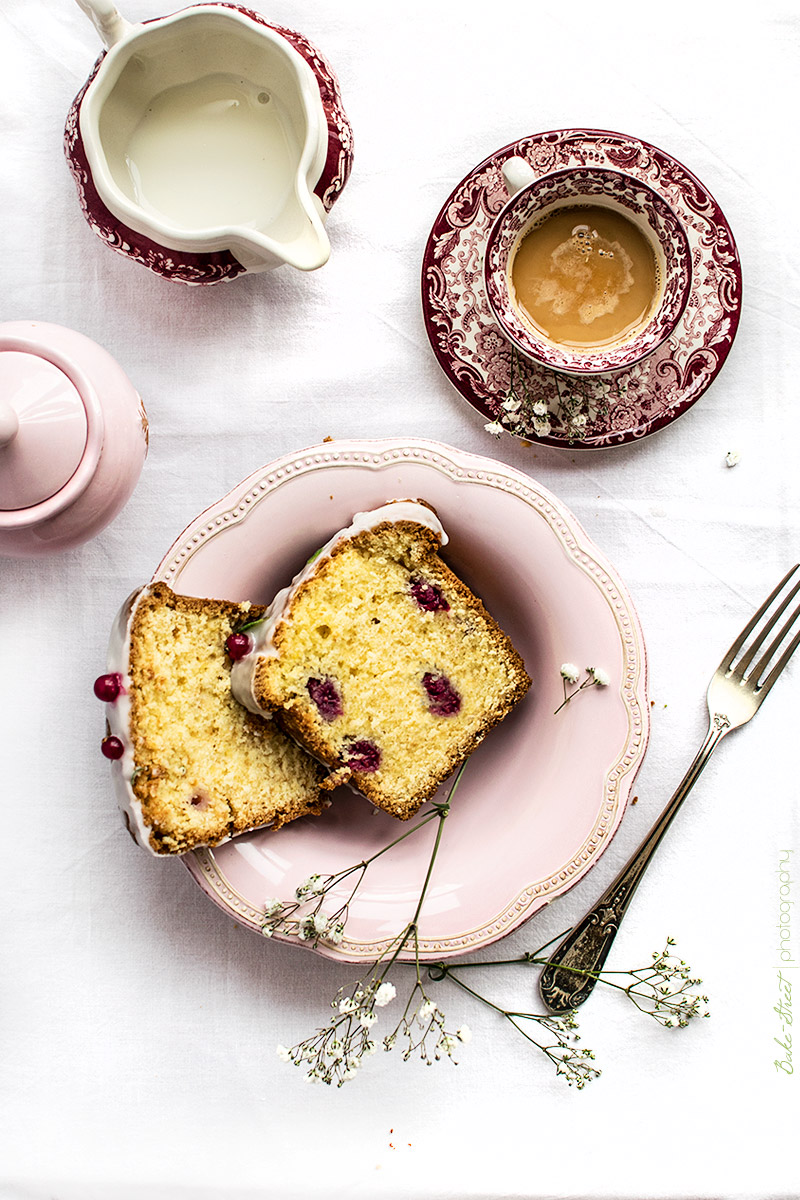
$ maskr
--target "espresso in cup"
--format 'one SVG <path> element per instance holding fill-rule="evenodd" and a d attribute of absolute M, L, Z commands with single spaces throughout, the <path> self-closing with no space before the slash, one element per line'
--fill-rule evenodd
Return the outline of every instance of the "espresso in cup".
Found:
<path fill-rule="evenodd" d="M 511 197 L 488 232 L 484 261 L 486 296 L 502 331 L 522 354 L 546 367 L 574 375 L 597 374 L 629 367 L 652 352 L 672 334 L 683 314 L 691 286 L 691 255 L 686 232 L 668 202 L 642 181 L 606 167 L 567 168 L 538 178 L 526 160 L 514 156 L 501 167 Z"/>
<path fill-rule="evenodd" d="M 631 221 L 617 211 L 595 205 L 577 205 L 559 209 L 535 224 L 521 239 L 510 267 L 514 299 L 529 321 L 546 338 L 561 345 L 582 348 L 604 347 L 633 336 L 650 318 L 658 303 L 661 287 L 661 274 L 655 250 L 645 234 Z"/>

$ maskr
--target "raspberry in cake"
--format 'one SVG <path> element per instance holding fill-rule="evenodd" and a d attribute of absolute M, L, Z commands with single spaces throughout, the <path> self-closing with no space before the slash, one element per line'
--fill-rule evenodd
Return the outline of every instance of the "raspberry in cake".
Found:
<path fill-rule="evenodd" d="M 106 702 L 109 736 L 103 740 L 102 751 L 111 761 L 116 790 L 130 830 L 138 843 L 156 854 L 180 854 L 195 847 L 214 845 L 237 833 L 269 825 L 276 828 L 297 817 L 322 810 L 320 788 L 324 770 L 273 722 L 249 713 L 233 699 L 230 689 L 231 662 L 250 647 L 249 635 L 240 627 L 264 614 L 262 608 L 177 595 L 164 583 L 155 583 L 133 595 L 121 612 L 111 640 L 109 672 L 96 681 L 95 694 Z"/>
<path fill-rule="evenodd" d="M 349 780 L 378 807 L 407 820 L 524 695 L 531 683 L 519 654 L 480 601 L 441 559 L 438 551 L 447 538 L 433 509 L 422 501 L 393 501 L 371 512 L 357 515 L 350 527 L 335 535 L 273 603 L 265 617 L 250 630 L 253 648 L 233 665 L 232 684 L 236 697 L 253 712 L 274 715 L 291 734 L 333 772 L 325 786 Z"/>

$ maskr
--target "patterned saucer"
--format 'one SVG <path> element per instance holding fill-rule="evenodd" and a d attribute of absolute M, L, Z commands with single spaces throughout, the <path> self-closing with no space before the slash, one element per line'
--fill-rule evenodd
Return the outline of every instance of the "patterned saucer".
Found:
<path fill-rule="evenodd" d="M 630 136 L 598 130 L 570 129 L 531 135 L 504 147 L 475 167 L 457 186 L 438 215 L 426 245 L 422 273 L 422 305 L 428 337 L 442 369 L 457 391 L 500 432 L 504 430 L 529 441 L 561 448 L 592 449 L 631 443 L 664 427 L 688 410 L 716 378 L 731 348 L 738 326 L 742 289 L 741 267 L 732 232 L 716 200 L 689 170 L 665 152 Z M 505 337 L 490 308 L 483 281 L 483 258 L 489 229 L 508 198 L 500 169 L 503 162 L 516 154 L 528 160 L 541 176 L 572 166 L 605 166 L 621 170 L 651 186 L 671 205 L 686 230 L 692 254 L 692 285 L 685 312 L 671 337 L 645 360 L 616 372 L 580 378 L 559 374 L 522 357 Z"/>

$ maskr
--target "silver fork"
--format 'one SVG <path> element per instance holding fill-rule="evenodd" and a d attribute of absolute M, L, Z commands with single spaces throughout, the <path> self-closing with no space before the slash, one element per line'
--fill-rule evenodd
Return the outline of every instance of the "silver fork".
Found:
<path fill-rule="evenodd" d="M 705 740 L 679 786 L 645 840 L 586 916 L 575 926 L 550 957 L 539 980 L 540 994 L 550 1012 L 563 1013 L 581 1006 L 590 995 L 636 889 L 663 836 L 718 743 L 730 732 L 748 722 L 754 715 L 800 643 L 799 628 L 770 670 L 770 666 L 800 618 L 800 603 L 761 653 L 763 645 L 800 590 L 800 564 L 794 566 L 761 606 L 730 647 L 713 676 L 708 689 L 709 728 Z"/>

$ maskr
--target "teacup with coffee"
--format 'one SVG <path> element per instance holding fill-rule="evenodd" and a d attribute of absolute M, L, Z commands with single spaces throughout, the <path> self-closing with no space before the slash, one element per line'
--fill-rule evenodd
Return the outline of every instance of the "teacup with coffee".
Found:
<path fill-rule="evenodd" d="M 685 230 L 667 201 L 646 184 L 619 171 L 598 167 L 573 167 L 538 178 L 522 158 L 513 157 L 502 168 L 510 198 L 489 231 L 483 270 L 489 302 L 504 332 L 521 352 L 541 364 L 569 374 L 594 374 L 628 367 L 656 349 L 674 330 L 683 314 L 691 284 L 691 254 Z"/>

